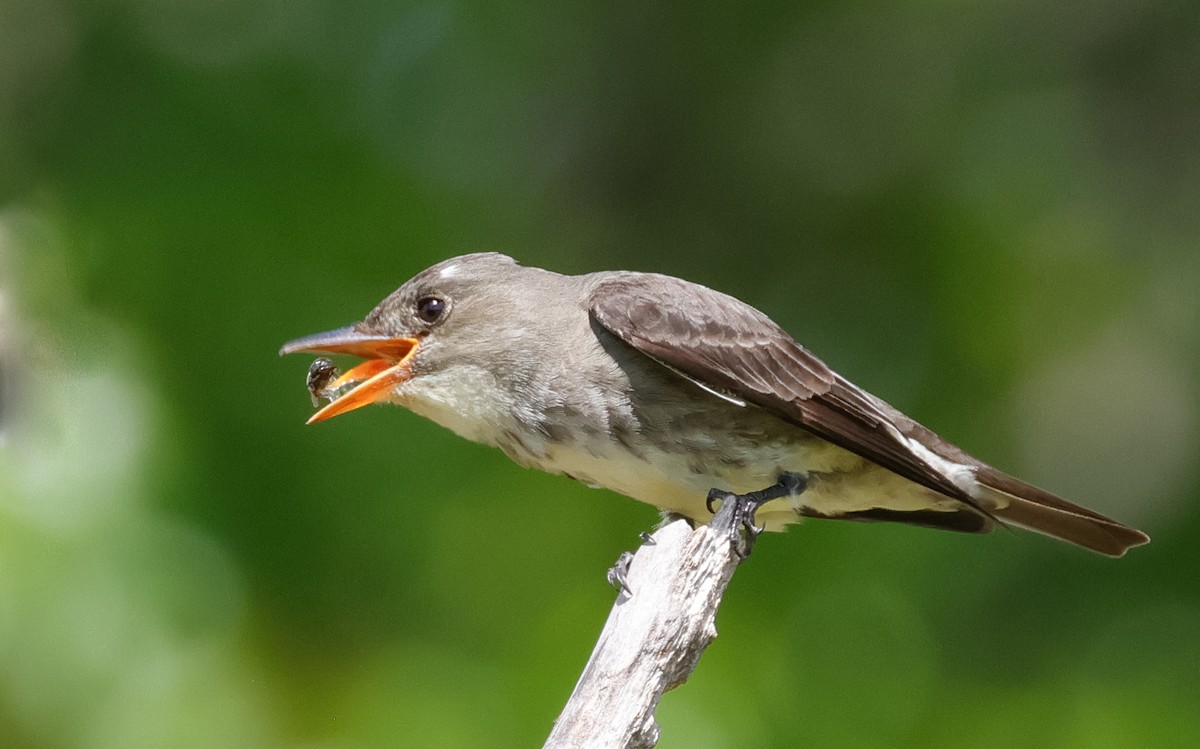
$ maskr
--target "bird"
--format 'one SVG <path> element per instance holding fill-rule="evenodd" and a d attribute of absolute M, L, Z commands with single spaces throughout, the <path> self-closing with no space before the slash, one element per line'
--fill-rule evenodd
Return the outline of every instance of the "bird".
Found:
<path fill-rule="evenodd" d="M 1145 533 L 1015 478 L 973 456 L 835 372 L 760 310 L 723 292 L 668 275 L 622 270 L 569 275 L 521 265 L 505 254 L 486 252 L 449 258 L 413 276 L 356 324 L 286 342 L 279 353 L 349 354 L 364 361 L 336 378 L 327 360 L 319 360 L 309 388 L 330 400 L 308 420 L 316 423 L 373 403 L 399 404 L 471 441 L 497 447 L 517 463 L 608 489 L 701 524 L 711 521 L 713 498 L 753 497 L 751 528 L 777 531 L 807 518 L 891 522 L 980 534 L 1000 525 L 1032 530 L 1114 558 L 1150 540 Z"/>

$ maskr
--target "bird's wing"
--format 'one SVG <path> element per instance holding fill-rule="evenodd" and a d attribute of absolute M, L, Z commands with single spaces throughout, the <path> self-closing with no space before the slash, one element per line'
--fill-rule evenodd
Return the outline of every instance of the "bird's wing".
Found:
<path fill-rule="evenodd" d="M 937 437 L 880 400 L 840 377 L 764 314 L 731 296 L 680 279 L 653 274 L 617 273 L 592 286 L 588 307 L 595 320 L 618 338 L 659 363 L 710 389 L 744 400 L 917 483 L 978 508 L 964 475 L 953 475 L 963 464 L 933 452 L 925 443 Z M 957 458 L 973 461 L 950 445 Z"/>

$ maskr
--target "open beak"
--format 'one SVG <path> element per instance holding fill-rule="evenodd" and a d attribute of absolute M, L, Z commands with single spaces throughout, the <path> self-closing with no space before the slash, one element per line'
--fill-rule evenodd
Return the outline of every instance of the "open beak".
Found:
<path fill-rule="evenodd" d="M 413 376 L 408 365 L 419 344 L 419 338 L 388 338 L 364 334 L 351 327 L 344 328 L 308 336 L 288 342 L 280 350 L 281 355 L 304 352 L 342 354 L 357 356 L 365 361 L 349 370 L 328 385 L 326 390 L 334 392 L 350 387 L 314 414 L 306 423 L 311 424 L 354 410 L 386 398 L 393 388 Z"/>

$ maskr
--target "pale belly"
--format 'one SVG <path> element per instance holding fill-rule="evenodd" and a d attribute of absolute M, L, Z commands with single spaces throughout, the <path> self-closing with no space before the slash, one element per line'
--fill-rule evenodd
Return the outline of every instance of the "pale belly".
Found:
<path fill-rule="evenodd" d="M 522 465 L 565 475 L 592 486 L 603 487 L 702 523 L 712 518 L 705 505 L 709 490 L 715 488 L 741 494 L 771 487 L 784 472 L 808 476 L 807 486 L 801 494 L 766 503 L 755 516 L 759 523 L 774 531 L 801 518 L 801 509 L 828 516 L 879 508 L 897 511 L 962 509 L 958 501 L 924 488 L 835 445 L 755 409 L 736 407 L 699 392 L 668 390 L 674 402 L 661 408 L 648 401 L 633 413 L 613 413 L 602 408 L 572 413 L 570 429 L 530 426 L 545 423 L 542 412 L 532 411 L 524 421 L 513 418 L 519 406 L 473 396 L 485 392 L 497 393 L 494 379 L 479 369 L 442 375 L 435 374 L 412 380 L 393 400 L 474 441 L 496 446 Z M 659 441 L 645 438 L 657 434 Z"/>
<path fill-rule="evenodd" d="M 950 511 L 962 508 L 958 501 L 933 492 L 828 442 L 816 439 L 802 444 L 758 445 L 744 459 L 703 461 L 694 455 L 667 452 L 651 447 L 643 448 L 638 457 L 612 441 L 585 447 L 574 445 L 547 445 L 545 454 L 517 460 L 545 471 L 564 474 L 592 486 L 603 487 L 704 524 L 712 517 L 705 506 L 709 489 L 717 488 L 741 494 L 769 487 L 786 471 L 810 477 L 803 493 L 767 503 L 757 512 L 756 521 L 773 531 L 800 520 L 802 509 L 829 516 L 878 508 L 900 511 L 931 509 Z"/>

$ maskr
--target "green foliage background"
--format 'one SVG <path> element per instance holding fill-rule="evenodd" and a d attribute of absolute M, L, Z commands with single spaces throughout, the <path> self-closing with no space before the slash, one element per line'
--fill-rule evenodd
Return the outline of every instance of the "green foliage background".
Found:
<path fill-rule="evenodd" d="M 993 463 L 1147 530 L 1156 541 L 1116 562 L 1019 532 L 967 537 L 909 528 L 813 522 L 764 541 L 736 578 L 717 623 L 722 634 L 691 681 L 661 704 L 662 747 L 1125 747 L 1200 746 L 1200 563 L 1196 554 L 1200 412 L 1200 4 L 1178 1 L 528 4 L 295 0 L 0 0 L 0 746 L 14 748 L 538 746 L 572 687 L 613 598 L 603 571 L 657 516 L 627 499 L 526 470 L 398 409 L 374 408 L 307 429 L 306 358 L 276 359 L 281 341 L 354 321 L 411 274 L 446 256 L 490 248 L 566 273 L 621 267 L 672 273 L 733 293 L 764 309 L 837 369 Z"/>

